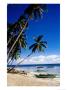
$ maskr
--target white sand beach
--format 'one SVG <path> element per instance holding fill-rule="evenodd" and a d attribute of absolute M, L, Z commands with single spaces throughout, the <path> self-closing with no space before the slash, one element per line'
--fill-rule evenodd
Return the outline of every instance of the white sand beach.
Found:
<path fill-rule="evenodd" d="M 7 73 L 7 86 L 59 86 L 60 84 L 60 78 L 38 78 L 34 77 L 34 73 L 27 73 L 27 75 L 21 74 L 17 73 L 19 74 Z"/>

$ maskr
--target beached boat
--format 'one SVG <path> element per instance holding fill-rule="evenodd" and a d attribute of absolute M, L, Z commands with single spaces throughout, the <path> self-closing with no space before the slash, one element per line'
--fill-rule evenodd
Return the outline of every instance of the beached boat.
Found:
<path fill-rule="evenodd" d="M 56 76 L 57 75 L 51 74 L 38 74 L 40 75 L 35 74 L 36 77 L 39 78 L 55 78 Z"/>

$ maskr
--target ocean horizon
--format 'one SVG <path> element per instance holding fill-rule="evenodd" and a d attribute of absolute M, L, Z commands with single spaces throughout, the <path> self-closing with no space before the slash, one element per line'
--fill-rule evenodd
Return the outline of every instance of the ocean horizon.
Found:
<path fill-rule="evenodd" d="M 7 65 L 7 67 L 15 67 L 13 66 L 18 67 L 24 67 L 37 66 L 60 66 L 60 63 L 56 64 L 28 64 L 16 65 Z"/>
<path fill-rule="evenodd" d="M 29 72 L 35 72 L 42 73 L 55 74 L 58 76 L 56 77 L 60 77 L 60 64 L 26 64 L 24 65 L 16 65 L 18 66 L 14 65 L 9 65 L 6 67 L 15 67 L 16 71 L 17 70 Z"/>

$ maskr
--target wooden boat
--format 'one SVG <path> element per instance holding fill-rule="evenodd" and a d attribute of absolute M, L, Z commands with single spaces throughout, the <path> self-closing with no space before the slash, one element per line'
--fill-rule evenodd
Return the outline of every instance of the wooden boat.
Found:
<path fill-rule="evenodd" d="M 35 74 L 36 77 L 39 78 L 55 78 L 57 76 L 53 74 L 45 74 L 47 75 L 43 74 L 38 74 L 40 75 Z"/>

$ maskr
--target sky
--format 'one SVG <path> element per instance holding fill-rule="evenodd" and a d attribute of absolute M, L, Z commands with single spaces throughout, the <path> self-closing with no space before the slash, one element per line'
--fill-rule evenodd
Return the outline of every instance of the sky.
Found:
<path fill-rule="evenodd" d="M 29 25 L 27 29 L 26 28 L 27 41 L 28 45 L 30 45 L 34 43 L 33 37 L 36 37 L 42 34 L 43 36 L 44 34 L 44 36 L 43 40 L 47 41 L 47 44 L 48 48 L 46 49 L 45 50 L 43 53 L 36 53 L 34 54 L 29 58 L 22 63 L 26 64 L 25 63 L 29 64 L 36 63 L 59 63 L 60 61 L 60 5 L 58 4 L 47 4 L 48 11 L 46 14 L 44 11 L 43 16 L 43 18 L 36 20 L 38 21 L 34 20 L 30 20 L 29 23 Z M 7 7 L 7 20 L 9 23 L 13 23 L 17 21 L 17 20 L 20 16 L 21 15 L 25 12 L 24 11 L 28 6 L 28 4 L 16 4 L 10 5 L 10 3 Z M 30 52 L 27 48 L 26 50 L 22 49 L 21 58 L 22 59 L 28 55 L 31 51 Z"/>

